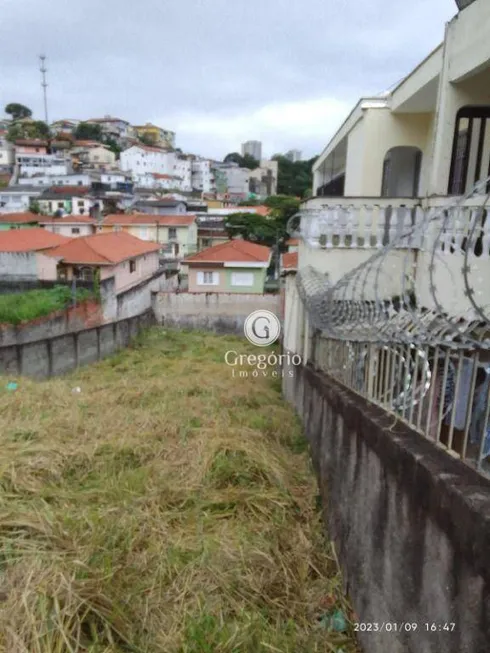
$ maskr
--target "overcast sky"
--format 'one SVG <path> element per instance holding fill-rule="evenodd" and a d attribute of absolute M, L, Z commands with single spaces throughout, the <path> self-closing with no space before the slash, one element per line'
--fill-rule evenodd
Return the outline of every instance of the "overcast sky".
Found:
<path fill-rule="evenodd" d="M 239 151 L 241 142 L 250 139 L 262 140 L 265 157 L 294 148 L 302 149 L 305 158 L 319 153 L 361 95 L 382 93 L 401 79 L 443 40 L 444 24 L 458 11 L 453 0 L 48 0 L 1 0 L 0 37 L 0 109 L 13 100 L 28 105 L 39 119 L 44 118 L 38 54 L 47 54 L 49 119 L 70 118 L 87 119 L 111 114 L 137 124 L 150 121 L 177 132 L 177 145 L 185 151 L 222 159 L 229 151 Z"/>

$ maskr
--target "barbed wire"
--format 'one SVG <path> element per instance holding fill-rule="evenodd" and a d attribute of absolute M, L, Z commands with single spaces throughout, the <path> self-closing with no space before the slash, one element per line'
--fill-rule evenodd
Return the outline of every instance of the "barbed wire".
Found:
<path fill-rule="evenodd" d="M 322 250 L 322 268 L 330 270 L 327 276 L 310 264 L 300 269 L 297 276 L 298 291 L 307 309 L 311 325 L 331 337 L 344 340 L 386 343 L 438 344 L 458 348 L 490 348 L 490 222 L 487 218 L 490 178 L 479 183 L 463 198 L 440 207 L 424 208 L 419 204 L 412 206 L 326 206 L 319 209 L 304 209 L 289 221 L 288 230 L 291 236 L 301 238 L 312 250 Z M 338 266 L 346 267 L 343 257 L 348 250 L 357 250 L 359 263 L 333 284 L 331 280 Z"/>

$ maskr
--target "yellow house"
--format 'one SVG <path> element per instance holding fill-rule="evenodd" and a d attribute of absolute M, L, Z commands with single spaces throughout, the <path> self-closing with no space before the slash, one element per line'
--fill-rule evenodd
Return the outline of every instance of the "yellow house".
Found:
<path fill-rule="evenodd" d="M 196 217 L 192 215 L 156 215 L 137 213 L 139 214 L 111 214 L 104 219 L 99 227 L 99 232 L 123 231 L 143 240 L 156 242 L 162 244 L 161 253 L 162 257 L 175 260 L 179 260 L 197 251 L 197 230 Z"/>
<path fill-rule="evenodd" d="M 175 132 L 163 129 L 150 123 L 146 123 L 145 125 L 135 126 L 133 128 L 139 138 L 144 137 L 152 141 L 152 143 L 156 145 L 174 147 L 175 145 Z"/>

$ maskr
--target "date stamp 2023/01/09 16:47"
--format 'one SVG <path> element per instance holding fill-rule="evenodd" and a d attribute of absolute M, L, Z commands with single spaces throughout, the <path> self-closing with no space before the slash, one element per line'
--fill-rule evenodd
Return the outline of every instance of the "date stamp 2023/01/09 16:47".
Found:
<path fill-rule="evenodd" d="M 420 630 L 424 632 L 454 632 L 456 625 L 454 622 L 424 622 L 420 623 L 416 622 L 356 622 L 354 625 L 355 632 L 383 632 L 390 633 L 413 632 Z"/>

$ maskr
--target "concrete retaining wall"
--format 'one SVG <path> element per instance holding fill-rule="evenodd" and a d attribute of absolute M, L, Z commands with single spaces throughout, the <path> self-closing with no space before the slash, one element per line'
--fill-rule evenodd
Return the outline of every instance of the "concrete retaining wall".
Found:
<path fill-rule="evenodd" d="M 219 293 L 178 293 L 160 292 L 153 295 L 153 309 L 158 322 L 171 327 L 208 330 L 218 333 L 242 334 L 245 320 L 250 313 L 256 310 L 265 309 L 280 315 L 280 299 L 278 295 L 270 295 Z"/>
<path fill-rule="evenodd" d="M 345 582 L 359 620 L 369 632 L 358 633 L 364 653 L 484 653 L 489 650 L 490 634 L 490 482 L 407 427 L 393 424 L 393 418 L 308 366 L 285 372 L 283 384 L 285 396 L 296 408 L 304 424 L 320 486 L 328 535 L 335 543 Z M 382 625 L 388 623 L 392 632 L 381 632 Z"/>
<path fill-rule="evenodd" d="M 104 320 L 102 306 L 94 300 L 88 300 L 68 309 L 57 311 L 49 315 L 41 317 L 23 324 L 16 325 L 0 324 L 0 347 L 25 343 L 67 334 L 101 324 Z"/>
<path fill-rule="evenodd" d="M 25 375 L 40 378 L 48 378 L 66 373 L 79 366 L 94 362 L 112 354 L 117 350 L 128 345 L 133 337 L 143 329 L 155 324 L 154 313 L 150 310 L 140 315 L 91 328 L 33 341 L 4 346 L 0 346 L 0 374 L 15 376 Z"/>

